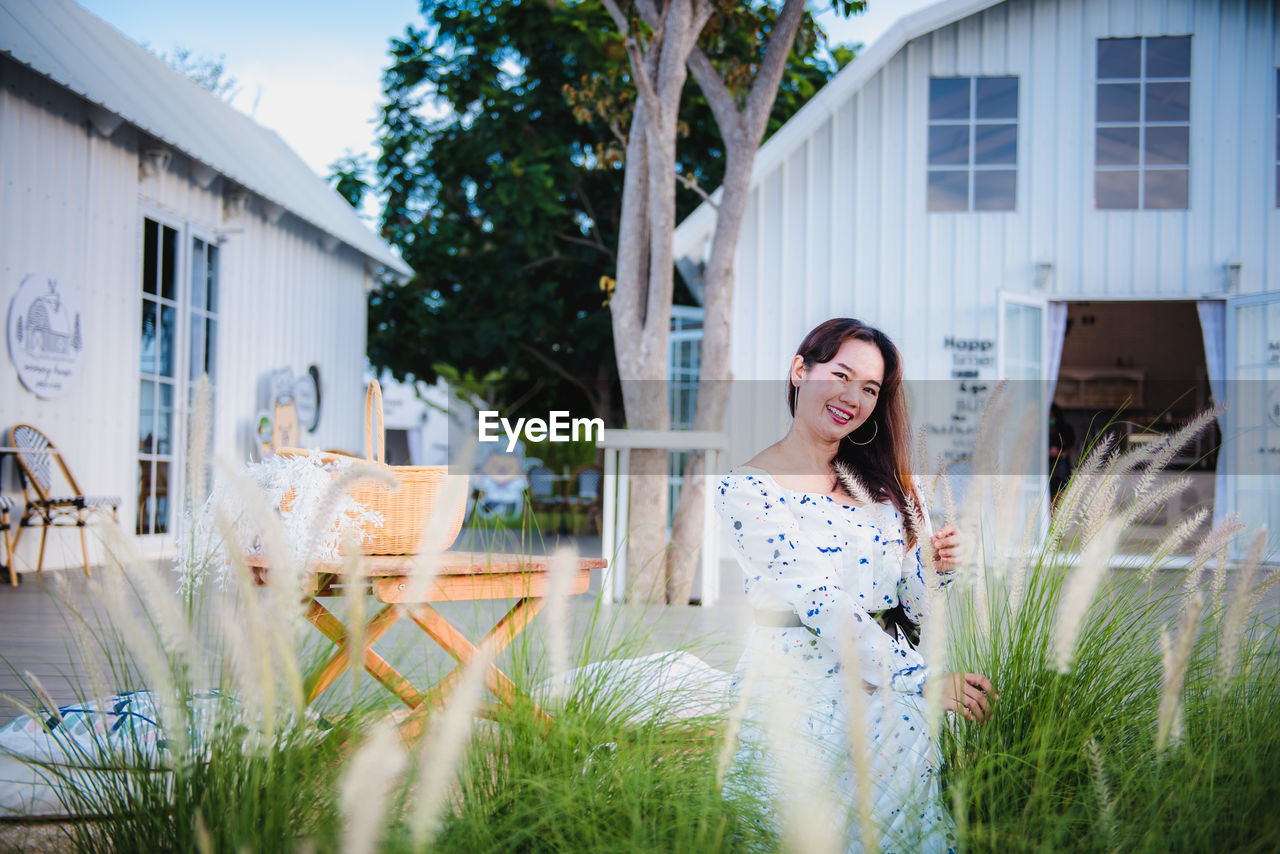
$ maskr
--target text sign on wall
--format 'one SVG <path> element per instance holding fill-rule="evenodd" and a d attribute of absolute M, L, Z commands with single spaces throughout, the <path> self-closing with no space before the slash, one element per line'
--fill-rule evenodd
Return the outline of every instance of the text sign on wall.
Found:
<path fill-rule="evenodd" d="M 78 372 L 85 344 L 83 336 L 81 311 L 73 289 L 46 273 L 31 273 L 24 278 L 10 304 L 7 332 L 9 355 L 22 384 L 39 398 L 52 399 L 64 394 Z"/>
<path fill-rule="evenodd" d="M 947 335 L 942 342 L 942 349 L 946 353 L 950 380 L 929 383 L 928 399 L 922 407 L 922 424 L 929 438 L 929 451 L 942 457 L 944 464 L 968 457 L 972 453 L 980 420 L 994 382 L 995 340 L 980 337 L 968 338 L 956 335 Z"/>

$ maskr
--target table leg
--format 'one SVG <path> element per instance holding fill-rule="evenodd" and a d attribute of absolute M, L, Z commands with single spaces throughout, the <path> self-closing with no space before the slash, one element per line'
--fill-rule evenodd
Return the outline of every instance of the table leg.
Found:
<path fill-rule="evenodd" d="M 365 630 L 366 642 L 363 659 L 365 668 L 380 683 L 411 708 L 419 706 L 425 698 L 407 679 L 372 649 L 371 645 L 402 617 L 399 606 L 388 605 L 379 611 L 368 623 Z M 307 703 L 311 703 L 348 668 L 350 659 L 347 647 L 348 631 L 339 619 L 313 598 L 305 618 L 340 649 L 321 668 L 308 677 Z"/>
<path fill-rule="evenodd" d="M 494 627 L 477 644 L 473 644 L 430 605 L 420 604 L 410 609 L 409 616 L 418 626 L 458 661 L 458 665 L 426 694 L 425 700 L 435 706 L 443 705 L 461 678 L 465 666 L 470 663 L 479 647 L 485 647 L 495 657 L 502 652 L 539 612 L 545 603 L 544 597 L 526 597 L 520 599 Z M 485 677 L 486 686 L 508 706 L 523 695 L 512 680 L 495 665 L 490 664 Z M 550 718 L 535 705 L 535 712 L 540 719 Z"/>

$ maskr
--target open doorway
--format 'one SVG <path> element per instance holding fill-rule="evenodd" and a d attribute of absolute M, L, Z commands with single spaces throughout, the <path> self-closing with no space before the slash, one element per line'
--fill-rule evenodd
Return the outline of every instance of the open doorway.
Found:
<path fill-rule="evenodd" d="M 1058 423 L 1064 449 L 1058 468 L 1078 466 L 1082 452 L 1105 433 L 1113 435 L 1120 451 L 1153 440 L 1181 426 L 1212 404 L 1201 321 L 1194 301 L 1089 301 L 1068 303 L 1062 351 L 1050 420 Z M 1200 506 L 1212 510 L 1219 435 L 1215 427 L 1202 434 L 1168 465 L 1162 478 L 1188 474 L 1192 485 L 1161 511 L 1142 521 L 1135 532 L 1140 541 L 1130 545 L 1140 548 L 1148 538 L 1153 546 L 1173 524 Z"/>

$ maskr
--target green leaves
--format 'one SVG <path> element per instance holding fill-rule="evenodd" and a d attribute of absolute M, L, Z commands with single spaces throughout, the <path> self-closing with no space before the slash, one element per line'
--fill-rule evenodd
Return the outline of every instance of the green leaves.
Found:
<path fill-rule="evenodd" d="M 379 225 L 385 238 L 398 246 L 417 276 L 405 286 L 385 285 L 369 297 L 368 353 L 375 366 L 432 382 L 439 364 L 451 365 L 462 375 L 495 377 L 490 391 L 499 406 L 526 400 L 542 414 L 553 407 L 621 422 L 609 310 L 598 283 L 614 273 L 626 135 L 636 98 L 625 46 L 610 17 L 596 0 L 569 3 L 425 0 L 422 25 L 409 26 L 391 45 L 390 63 L 383 76 L 385 101 L 378 130 L 377 184 L 386 197 Z M 690 80 L 681 117 L 679 172 L 708 192 L 723 175 L 723 144 L 702 94 Z M 773 8 L 728 3 L 704 36 L 717 61 L 739 63 L 744 70 L 759 60 L 763 47 L 754 40 L 770 26 Z M 813 23 L 782 84 L 773 127 L 792 115 L 834 72 L 834 66 L 818 57 L 819 33 Z M 688 215 L 703 199 L 695 191 L 679 188 L 677 217 Z M 353 175 L 336 163 L 341 188 L 355 194 Z"/>

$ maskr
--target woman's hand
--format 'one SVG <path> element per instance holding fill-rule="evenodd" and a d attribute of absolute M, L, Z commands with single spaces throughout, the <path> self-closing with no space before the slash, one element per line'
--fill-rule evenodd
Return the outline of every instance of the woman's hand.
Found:
<path fill-rule="evenodd" d="M 953 524 L 948 524 L 932 535 L 931 542 L 934 559 L 934 568 L 939 573 L 953 572 L 957 567 L 960 554 L 960 537 L 958 528 Z"/>
<path fill-rule="evenodd" d="M 944 673 L 943 703 L 944 709 L 962 714 L 969 720 L 985 723 L 990 714 L 991 703 L 998 699 L 990 680 L 982 674 L 972 673 Z"/>

